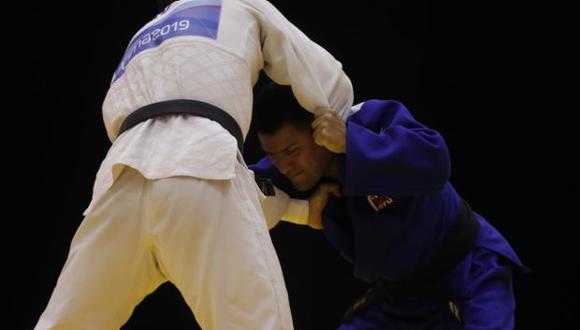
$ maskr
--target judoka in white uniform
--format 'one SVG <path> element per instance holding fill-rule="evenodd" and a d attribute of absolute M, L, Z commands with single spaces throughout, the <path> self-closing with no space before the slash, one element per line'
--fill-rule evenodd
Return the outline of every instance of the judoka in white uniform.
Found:
<path fill-rule="evenodd" d="M 352 87 L 339 62 L 290 23 L 269 2 L 262 0 L 181 0 L 173 3 L 141 29 L 131 40 L 115 74 L 103 104 L 103 117 L 112 145 L 96 176 L 92 200 L 72 241 L 69 254 L 47 307 L 38 321 L 36 329 L 118 329 L 129 319 L 135 306 L 165 281 L 171 281 L 179 290 L 203 329 L 293 329 L 287 294 L 280 266 L 272 244 L 260 205 L 261 195 L 250 172 L 243 162 L 234 137 L 218 123 L 207 118 L 183 114 L 161 116 L 144 121 L 119 135 L 119 129 L 128 115 L 141 107 L 164 101 L 180 99 L 201 101 L 219 108 L 234 118 L 245 138 L 251 121 L 252 87 L 262 69 L 276 82 L 291 85 L 301 105 L 311 111 L 321 108 L 332 108 L 339 112 L 347 111 L 352 105 Z"/>

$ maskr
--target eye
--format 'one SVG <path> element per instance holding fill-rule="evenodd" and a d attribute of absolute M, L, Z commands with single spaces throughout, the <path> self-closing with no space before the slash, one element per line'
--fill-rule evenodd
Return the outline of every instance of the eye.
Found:
<path fill-rule="evenodd" d="M 295 156 L 299 154 L 300 152 L 300 148 L 293 148 L 295 149 L 288 150 L 288 155 L 293 156 Z"/>

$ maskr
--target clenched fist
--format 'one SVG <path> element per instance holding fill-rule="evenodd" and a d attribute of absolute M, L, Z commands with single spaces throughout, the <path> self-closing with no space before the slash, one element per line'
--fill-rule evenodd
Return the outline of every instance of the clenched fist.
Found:
<path fill-rule="evenodd" d="M 320 109 L 315 112 L 315 119 L 312 124 L 314 141 L 319 145 L 324 147 L 334 153 L 346 153 L 346 125 L 336 112 L 329 109 Z"/>
<path fill-rule="evenodd" d="M 322 214 L 323 210 L 327 203 L 330 194 L 340 197 L 340 188 L 338 184 L 321 184 L 308 200 L 309 202 L 309 212 L 307 224 L 311 227 L 315 229 L 320 229 L 323 227 L 322 222 Z"/>

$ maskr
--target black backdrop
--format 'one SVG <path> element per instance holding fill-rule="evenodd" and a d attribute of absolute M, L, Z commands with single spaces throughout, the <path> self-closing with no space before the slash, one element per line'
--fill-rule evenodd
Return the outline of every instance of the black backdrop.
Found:
<path fill-rule="evenodd" d="M 550 11 L 525 5 L 509 7 L 499 2 L 446 1 L 441 3 L 397 0 L 344 2 L 328 1 L 271 1 L 305 33 L 339 58 L 354 84 L 356 103 L 369 98 L 397 99 L 404 102 L 420 120 L 443 133 L 450 147 L 453 165 L 452 181 L 459 192 L 508 238 L 524 262 L 536 271 L 531 276 L 516 275 L 515 289 L 518 301 L 517 329 L 562 329 L 571 318 L 577 292 L 571 283 L 577 276 L 578 258 L 572 255 L 574 245 L 573 222 L 579 218 L 572 210 L 578 194 L 577 164 L 570 141 L 575 128 L 568 107 L 561 105 L 559 96 L 569 92 L 564 88 L 548 96 L 557 81 L 550 73 L 561 69 L 557 38 L 548 32 Z M 156 13 L 155 1 L 130 0 L 81 2 L 30 2 L 14 14 L 15 24 L 8 25 L 5 46 L 7 80 L 4 134 L 4 188 L 8 197 L 3 220 L 5 232 L 5 290 L 8 294 L 8 329 L 31 329 L 45 307 L 67 254 L 70 241 L 90 200 L 94 176 L 109 147 L 101 117 L 100 106 L 115 67 L 133 33 Z M 327 243 L 320 232 L 283 223 L 271 232 L 285 275 L 296 329 L 334 329 L 344 309 L 361 293 L 365 285 L 352 278 L 352 268 Z M 143 302 L 123 329 L 195 329 L 194 319 L 178 292 L 167 283 Z M 250 163 L 262 156 L 252 133 L 246 144 L 246 157 Z"/>

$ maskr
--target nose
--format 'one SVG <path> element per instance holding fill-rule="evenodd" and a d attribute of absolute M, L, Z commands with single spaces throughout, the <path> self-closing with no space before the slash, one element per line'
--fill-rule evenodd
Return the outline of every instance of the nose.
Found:
<path fill-rule="evenodd" d="M 279 157 L 273 157 L 271 160 L 273 164 L 278 170 L 283 175 L 287 176 L 294 171 L 294 163 L 291 159 L 290 157 L 283 157 L 277 156 Z"/>

